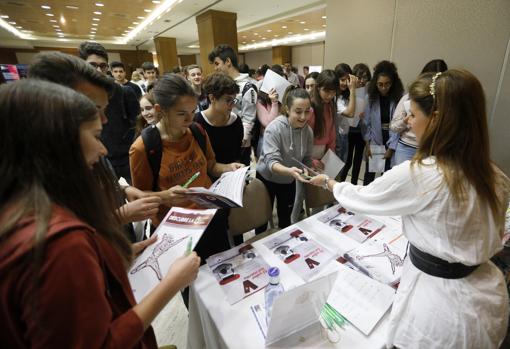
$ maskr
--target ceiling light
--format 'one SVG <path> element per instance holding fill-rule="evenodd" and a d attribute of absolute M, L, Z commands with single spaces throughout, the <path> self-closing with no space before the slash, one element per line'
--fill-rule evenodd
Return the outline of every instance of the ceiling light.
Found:
<path fill-rule="evenodd" d="M 7 15 L 1 15 L 0 18 L 5 19 L 9 18 L 9 16 Z"/>
<path fill-rule="evenodd" d="M 100 21 L 100 19 L 98 18 L 92 18 L 93 21 Z"/>
<path fill-rule="evenodd" d="M 268 29 L 267 32 L 272 32 L 272 30 L 270 29 Z"/>
<path fill-rule="evenodd" d="M 141 20 L 145 18 L 142 16 L 138 16 L 137 19 L 141 19 Z"/>
<path fill-rule="evenodd" d="M 304 21 L 300 21 L 300 24 L 306 24 L 306 22 Z"/>
<path fill-rule="evenodd" d="M 61 29 L 55 29 L 56 32 L 61 32 Z"/>
<path fill-rule="evenodd" d="M 278 37 L 280 35 L 276 34 L 275 33 L 274 37 Z"/>
<path fill-rule="evenodd" d="M 46 9 L 51 9 L 51 7 L 47 5 L 42 5 L 41 8 Z"/>
<path fill-rule="evenodd" d="M 262 40 L 266 40 L 266 37 L 262 37 Z"/>
<path fill-rule="evenodd" d="M 92 26 L 98 26 L 98 23 L 92 23 Z"/>
<path fill-rule="evenodd" d="M 326 19 L 328 17 L 326 16 L 322 16 L 322 19 Z"/>
<path fill-rule="evenodd" d="M 256 36 L 260 35 L 258 33 L 254 33 L 255 37 Z"/>
<path fill-rule="evenodd" d="M 79 7 L 71 5 L 66 5 L 65 7 L 69 9 L 75 10 L 79 9 Z"/>
<path fill-rule="evenodd" d="M 321 32 L 304 34 L 300 35 L 296 35 L 291 37 L 286 37 L 277 39 L 273 39 L 269 41 L 266 41 L 254 43 L 248 45 L 240 46 L 239 49 L 245 51 L 253 50 L 262 48 L 270 46 L 274 46 L 285 45 L 293 42 L 312 41 L 316 41 L 317 39 L 321 39 L 325 38 L 326 33 L 327 32 L 323 31 Z M 256 40 L 252 40 L 253 43 Z"/>
<path fill-rule="evenodd" d="M 289 35 L 293 34 L 293 32 L 288 32 Z"/>
<path fill-rule="evenodd" d="M 61 15 L 60 20 L 61 23 L 64 24 L 66 23 L 66 21 L 63 15 Z"/>
<path fill-rule="evenodd" d="M 135 27 L 129 26 L 128 29 L 133 29 Z"/>
<path fill-rule="evenodd" d="M 101 3 L 95 3 L 95 6 L 102 7 L 105 5 Z"/>
<path fill-rule="evenodd" d="M 246 38 L 246 36 L 242 36 L 242 38 Z"/>
<path fill-rule="evenodd" d="M 99 11 L 94 11 L 93 14 L 97 15 L 101 15 L 103 13 Z"/>
<path fill-rule="evenodd" d="M 160 4 L 161 1 L 157 0 L 153 0 L 152 3 L 156 4 Z"/>
<path fill-rule="evenodd" d="M 326 26 L 326 24 L 324 24 L 321 26 L 325 28 Z"/>
<path fill-rule="evenodd" d="M 309 31 L 309 28 L 304 28 L 304 31 Z"/>
<path fill-rule="evenodd" d="M 246 41 L 243 41 L 242 44 L 246 44 Z"/>
<path fill-rule="evenodd" d="M 138 25 L 140 23 L 138 22 L 132 22 L 132 24 Z"/>
<path fill-rule="evenodd" d="M 10 23 L 8 24 L 14 25 L 17 23 L 13 21 L 11 21 L 7 23 Z"/>
<path fill-rule="evenodd" d="M 280 28 L 285 29 L 287 29 L 287 27 L 288 26 L 284 25 Z"/>
<path fill-rule="evenodd" d="M 149 13 L 153 11 L 149 9 L 144 9 L 144 12 Z"/>
<path fill-rule="evenodd" d="M 51 13 L 47 13 L 46 15 L 51 17 L 55 16 Z"/>
<path fill-rule="evenodd" d="M 48 20 L 50 21 L 48 22 L 57 23 L 57 20 L 51 19 L 52 20 Z"/>
<path fill-rule="evenodd" d="M 53 25 L 54 28 L 59 28 L 59 25 Z"/>
<path fill-rule="evenodd" d="M 17 29 L 22 29 L 22 26 L 16 26 Z"/>

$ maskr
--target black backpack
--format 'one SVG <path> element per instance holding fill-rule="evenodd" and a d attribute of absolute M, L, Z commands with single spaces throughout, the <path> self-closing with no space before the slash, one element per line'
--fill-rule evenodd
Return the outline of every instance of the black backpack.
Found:
<path fill-rule="evenodd" d="M 152 172 L 153 178 L 152 191 L 159 191 L 158 181 L 162 155 L 162 148 L 161 137 L 159 131 L 155 125 L 151 125 L 142 130 L 141 135 L 146 151 L 147 158 Z M 206 154 L 206 132 L 200 124 L 193 122 L 190 127 L 190 129 L 194 138 L 198 143 L 204 155 Z"/>

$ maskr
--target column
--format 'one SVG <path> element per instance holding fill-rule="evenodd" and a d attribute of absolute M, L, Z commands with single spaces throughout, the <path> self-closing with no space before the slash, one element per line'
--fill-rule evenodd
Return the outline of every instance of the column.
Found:
<path fill-rule="evenodd" d="M 292 63 L 292 50 L 291 46 L 276 46 L 272 48 L 272 64 L 277 64 L 282 65 L 287 62 Z"/>
<path fill-rule="evenodd" d="M 178 57 L 177 53 L 176 40 L 175 38 L 162 37 L 158 37 L 154 39 L 154 40 L 159 66 L 159 71 L 161 75 L 165 73 L 170 71 L 173 67 L 178 65 Z"/>
<path fill-rule="evenodd" d="M 208 57 L 209 53 L 219 44 L 228 44 L 237 52 L 238 48 L 237 35 L 237 30 L 236 21 L 237 17 L 236 13 L 225 12 L 221 11 L 210 10 L 196 17 L 196 21 L 198 30 L 200 50 L 200 64 L 206 76 L 214 71 L 213 66 L 209 64 Z"/>

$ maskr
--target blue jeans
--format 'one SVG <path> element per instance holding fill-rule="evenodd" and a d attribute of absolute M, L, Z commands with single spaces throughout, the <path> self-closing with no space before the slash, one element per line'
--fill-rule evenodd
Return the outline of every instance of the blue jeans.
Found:
<path fill-rule="evenodd" d="M 411 159 L 415 154 L 417 149 L 403 144 L 399 142 L 398 141 L 395 153 L 395 165 L 398 165 L 407 160 L 411 160 Z"/>

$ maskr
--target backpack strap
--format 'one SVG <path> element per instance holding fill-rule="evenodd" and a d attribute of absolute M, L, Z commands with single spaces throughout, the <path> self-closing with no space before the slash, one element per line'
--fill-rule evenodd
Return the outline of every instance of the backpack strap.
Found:
<path fill-rule="evenodd" d="M 162 154 L 162 148 L 161 137 L 159 131 L 155 125 L 150 125 L 142 130 L 141 134 L 142 138 L 146 151 L 147 158 L 149 162 L 151 169 L 153 177 L 152 187 L 152 191 L 158 191 L 159 189 L 158 180 L 159 176 L 159 172 L 161 164 Z"/>
<path fill-rule="evenodd" d="M 206 132 L 200 123 L 194 122 L 190 125 L 190 129 L 191 131 L 193 136 L 198 143 L 205 157 L 206 153 Z"/>

